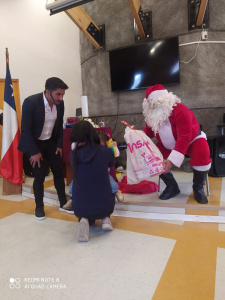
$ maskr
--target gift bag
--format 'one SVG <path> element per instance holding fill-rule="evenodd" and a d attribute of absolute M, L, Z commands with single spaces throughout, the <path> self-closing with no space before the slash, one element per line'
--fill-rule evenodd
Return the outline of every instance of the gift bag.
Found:
<path fill-rule="evenodd" d="M 143 180 L 147 180 L 151 177 L 161 174 L 163 171 L 163 157 L 160 151 L 157 147 L 147 135 L 141 130 L 136 130 L 126 123 L 127 122 L 122 121 L 126 126 L 125 133 L 124 137 L 127 144 L 127 184 L 135 184 Z"/>

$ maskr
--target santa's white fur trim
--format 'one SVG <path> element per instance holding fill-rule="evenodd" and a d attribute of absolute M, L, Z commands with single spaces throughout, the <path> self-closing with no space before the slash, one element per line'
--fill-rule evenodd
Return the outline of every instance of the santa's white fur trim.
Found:
<path fill-rule="evenodd" d="M 166 149 L 173 150 L 175 146 L 176 142 L 176 141 L 173 134 L 171 124 L 169 120 L 168 118 L 162 126 L 161 125 L 158 132 L 163 145 Z"/>
<path fill-rule="evenodd" d="M 211 163 L 207 164 L 209 165 L 199 166 L 193 166 L 193 170 L 194 169 L 198 171 L 208 171 L 211 167 Z"/>
<path fill-rule="evenodd" d="M 194 142 L 196 140 L 200 138 L 205 138 L 207 140 L 206 134 L 202 131 L 201 130 L 201 134 L 196 136 L 190 143 L 190 144 Z"/>
<path fill-rule="evenodd" d="M 164 97 L 168 95 L 168 91 L 166 89 L 164 90 L 160 90 L 154 91 L 148 95 L 147 99 L 150 100 L 161 97 Z"/>
<path fill-rule="evenodd" d="M 181 153 L 175 150 L 172 150 L 168 158 L 167 159 L 171 161 L 176 167 L 180 167 L 184 159 L 184 155 Z"/>

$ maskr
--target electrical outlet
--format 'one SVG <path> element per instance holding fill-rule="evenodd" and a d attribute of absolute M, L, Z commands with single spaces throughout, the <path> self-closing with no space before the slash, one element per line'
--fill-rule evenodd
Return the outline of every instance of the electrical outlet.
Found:
<path fill-rule="evenodd" d="M 201 34 L 201 40 L 205 41 L 206 40 L 208 39 L 208 34 L 207 30 L 203 29 L 202 33 Z"/>

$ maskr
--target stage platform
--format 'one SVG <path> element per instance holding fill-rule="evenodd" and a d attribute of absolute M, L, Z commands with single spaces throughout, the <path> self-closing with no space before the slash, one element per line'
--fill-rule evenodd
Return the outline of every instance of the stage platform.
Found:
<path fill-rule="evenodd" d="M 135 212 L 137 217 L 150 218 L 151 214 L 157 214 L 160 219 L 165 214 L 173 214 L 175 219 L 182 219 L 182 217 L 177 215 L 190 215 L 225 216 L 225 179 L 222 177 L 209 177 L 209 184 L 210 196 L 208 196 L 209 204 L 198 204 L 193 197 L 192 184 L 192 178 L 193 174 L 179 171 L 174 171 L 173 174 L 178 183 L 181 193 L 172 199 L 166 200 L 160 200 L 158 192 L 147 194 L 138 195 L 130 194 L 124 194 L 124 202 L 116 202 L 114 215 L 129 216 L 135 217 Z M 57 206 L 59 206 L 59 203 L 56 191 L 54 187 L 52 173 L 46 177 L 44 195 L 44 202 Z M 22 195 L 30 198 L 34 198 L 32 186 L 33 182 L 33 178 L 29 177 L 26 177 L 25 182 L 22 187 Z M 157 176 L 150 179 L 158 184 L 158 176 Z M 161 183 L 161 191 L 164 191 L 165 186 L 162 180 Z M 126 174 L 126 170 L 118 179 L 120 180 Z M 66 193 L 69 189 L 69 186 L 66 186 Z M 157 217 L 156 215 L 152 215 L 152 217 Z"/>

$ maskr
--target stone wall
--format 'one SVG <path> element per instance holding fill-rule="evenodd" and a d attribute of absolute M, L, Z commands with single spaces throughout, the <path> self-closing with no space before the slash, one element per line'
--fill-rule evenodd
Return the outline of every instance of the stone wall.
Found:
<path fill-rule="evenodd" d="M 225 8 L 223 0 L 209 0 L 209 19 L 208 40 L 216 43 L 194 44 L 185 46 L 181 44 L 199 41 L 201 37 L 201 29 L 188 32 L 188 0 L 172 0 L 168 1 L 160 0 L 141 0 L 143 12 L 152 11 L 153 40 L 175 36 L 179 36 L 180 68 L 180 84 L 165 87 L 170 91 L 180 97 L 182 102 L 192 110 L 208 136 L 221 134 L 217 125 L 222 123 L 225 110 L 225 43 L 217 43 L 225 40 Z M 138 129 L 144 128 L 144 120 L 142 114 L 142 102 L 145 96 L 145 90 L 141 90 L 118 92 L 111 92 L 109 61 L 109 50 L 135 44 L 134 35 L 133 16 L 127 0 L 96 0 L 82 6 L 98 26 L 105 24 L 106 51 L 96 51 L 89 40 L 81 32 L 80 36 L 81 48 L 80 47 L 82 76 L 83 94 L 88 96 L 90 117 L 99 121 L 105 121 L 106 125 L 112 127 L 114 139 L 122 143 L 125 127 L 120 120 L 124 120 Z"/>

